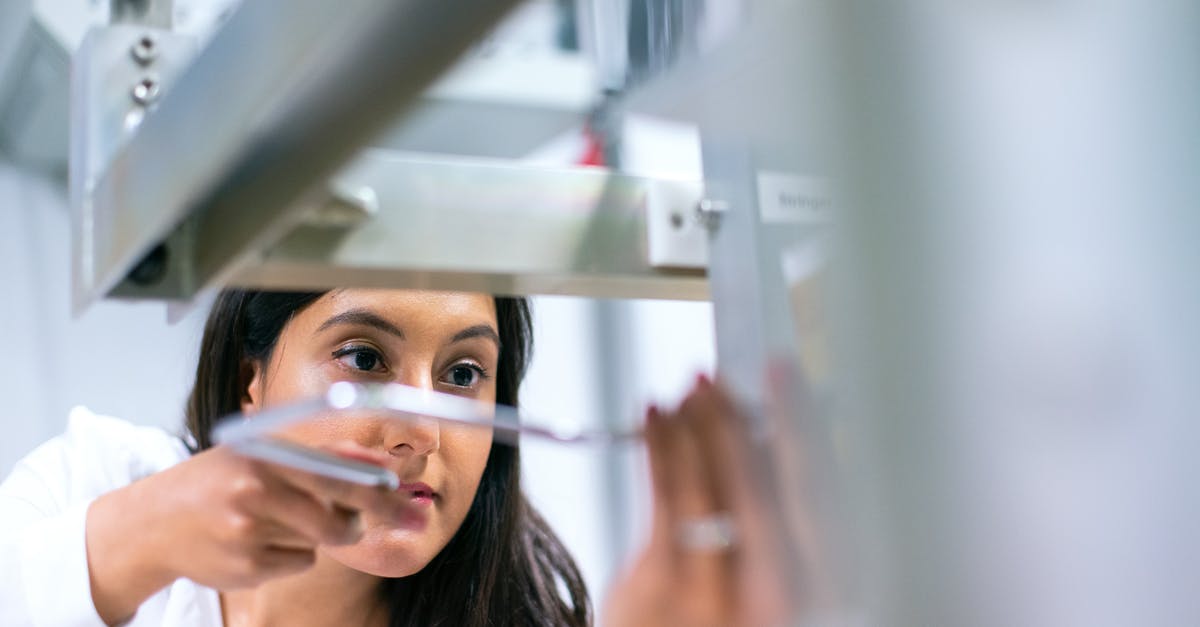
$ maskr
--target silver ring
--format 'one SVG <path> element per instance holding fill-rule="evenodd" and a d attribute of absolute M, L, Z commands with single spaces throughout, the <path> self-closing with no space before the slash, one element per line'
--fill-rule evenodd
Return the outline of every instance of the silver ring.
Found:
<path fill-rule="evenodd" d="M 687 550 L 701 552 L 719 552 L 731 549 L 735 544 L 737 540 L 736 528 L 731 515 L 727 512 L 718 512 L 707 516 L 690 517 L 681 522 L 678 529 L 678 540 L 681 546 Z"/>

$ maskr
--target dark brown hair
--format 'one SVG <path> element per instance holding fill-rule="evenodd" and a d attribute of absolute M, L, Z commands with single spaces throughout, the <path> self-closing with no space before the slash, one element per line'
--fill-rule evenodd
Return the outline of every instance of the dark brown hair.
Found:
<path fill-rule="evenodd" d="M 380 592 L 389 609 L 391 626 L 588 625 L 591 621 L 590 605 L 583 580 L 569 553 L 520 490 L 519 448 L 493 443 L 474 501 L 461 527 L 442 551 L 422 571 L 405 578 L 383 579 Z M 289 318 L 322 296 L 324 292 L 274 292 L 226 290 L 219 295 L 207 321 L 200 350 L 195 384 L 187 404 L 187 427 L 195 442 L 194 453 L 212 446 L 211 429 L 220 417 L 239 411 L 251 363 L 266 361 Z M 529 306 L 525 298 L 495 297 L 501 347 L 496 375 L 497 403 L 517 406 L 519 388 L 533 348 Z"/>

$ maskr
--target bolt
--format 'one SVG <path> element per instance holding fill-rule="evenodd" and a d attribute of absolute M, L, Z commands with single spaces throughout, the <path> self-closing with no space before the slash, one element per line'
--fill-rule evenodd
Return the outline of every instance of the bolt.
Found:
<path fill-rule="evenodd" d="M 158 55 L 158 50 L 155 38 L 151 35 L 147 34 L 142 36 L 131 48 L 131 54 L 135 61 L 142 66 L 146 66 L 153 62 Z"/>
<path fill-rule="evenodd" d="M 161 244 L 150 251 L 133 269 L 128 276 L 129 281 L 137 285 L 145 287 L 160 282 L 166 275 L 168 264 L 168 250 L 165 245 Z"/>
<path fill-rule="evenodd" d="M 697 205 L 696 210 L 696 218 L 708 231 L 713 232 L 719 227 L 722 216 L 728 211 L 729 207 L 727 202 L 721 200 L 709 199 L 706 198 L 701 200 Z"/>
<path fill-rule="evenodd" d="M 335 181 L 331 186 L 329 197 L 325 203 L 318 206 L 308 219 L 308 225 L 325 228 L 351 228 L 379 213 L 379 201 L 375 190 L 368 186 L 356 187 Z"/>
<path fill-rule="evenodd" d="M 142 106 L 148 106 L 154 103 L 158 98 L 160 94 L 160 89 L 158 81 L 153 77 L 146 77 L 135 84 L 131 92 L 131 96 L 136 103 Z"/>

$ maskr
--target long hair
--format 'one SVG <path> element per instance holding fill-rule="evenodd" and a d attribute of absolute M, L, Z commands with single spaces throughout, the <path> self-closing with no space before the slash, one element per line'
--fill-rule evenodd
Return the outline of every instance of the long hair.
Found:
<path fill-rule="evenodd" d="M 567 550 L 521 492 L 519 448 L 493 443 L 472 506 L 456 534 L 425 568 L 412 576 L 382 580 L 379 593 L 389 609 L 389 625 L 399 626 L 590 625 L 590 603 L 581 575 Z M 212 447 L 211 430 L 220 417 L 239 411 L 253 362 L 266 363 L 288 319 L 322 296 L 323 292 L 270 292 L 225 289 L 218 297 L 205 326 L 194 387 L 187 403 L 187 427 L 195 443 L 195 452 Z M 523 298 L 495 297 L 501 348 L 496 375 L 496 403 L 517 406 L 519 387 L 532 352 L 532 330 L 528 302 Z"/>

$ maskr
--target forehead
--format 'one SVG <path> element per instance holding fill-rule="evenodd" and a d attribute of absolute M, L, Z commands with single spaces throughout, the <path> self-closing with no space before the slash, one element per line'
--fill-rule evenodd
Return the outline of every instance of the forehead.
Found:
<path fill-rule="evenodd" d="M 330 316 L 354 310 L 365 310 L 384 318 L 399 326 L 408 327 L 415 331 L 417 327 L 459 326 L 486 323 L 495 326 L 497 322 L 494 300 L 491 295 L 478 293 L 407 290 L 346 288 L 334 290 L 324 295 L 303 312 L 307 323 L 317 325 Z"/>

